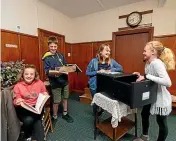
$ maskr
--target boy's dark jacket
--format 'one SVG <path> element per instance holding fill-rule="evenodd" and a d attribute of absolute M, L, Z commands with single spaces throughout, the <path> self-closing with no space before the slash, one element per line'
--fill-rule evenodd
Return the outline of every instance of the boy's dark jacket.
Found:
<path fill-rule="evenodd" d="M 68 76 L 65 74 L 63 74 L 58 77 L 57 77 L 54 75 L 49 74 L 49 70 L 55 70 L 56 67 L 61 67 L 67 64 L 65 59 L 63 55 L 61 53 L 57 52 L 53 55 L 54 54 L 50 54 L 52 53 L 48 51 L 49 52 L 46 52 L 42 58 L 42 59 L 44 63 L 44 68 L 45 72 L 48 77 L 51 84 L 51 85 L 55 86 L 54 85 L 60 84 L 58 85 L 62 86 L 60 85 L 64 86 L 68 84 Z"/>

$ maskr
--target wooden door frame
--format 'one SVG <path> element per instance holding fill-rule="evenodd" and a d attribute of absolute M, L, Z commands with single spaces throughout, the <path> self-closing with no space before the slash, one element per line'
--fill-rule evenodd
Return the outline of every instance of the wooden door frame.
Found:
<path fill-rule="evenodd" d="M 62 38 L 63 40 L 63 55 L 65 55 L 65 36 L 57 33 L 45 30 L 44 29 L 38 28 L 38 33 L 39 47 L 39 59 L 40 71 L 41 79 L 44 79 L 43 69 L 42 60 L 43 53 L 42 55 L 43 51 L 42 53 L 43 50 L 42 49 L 42 44 L 43 34 L 49 34 L 55 36 L 57 36 L 58 38 L 58 36 Z"/>
<path fill-rule="evenodd" d="M 149 33 L 149 40 L 152 40 L 153 39 L 154 27 L 149 27 L 145 28 L 133 29 L 128 30 L 113 32 L 112 35 L 112 58 L 115 58 L 115 54 L 116 48 L 115 50 L 116 44 L 116 36 L 125 35 L 135 34 L 140 33 Z"/>

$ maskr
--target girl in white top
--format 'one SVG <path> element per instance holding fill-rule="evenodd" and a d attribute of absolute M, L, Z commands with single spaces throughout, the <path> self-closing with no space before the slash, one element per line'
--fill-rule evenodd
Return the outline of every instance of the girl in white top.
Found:
<path fill-rule="evenodd" d="M 167 137 L 168 133 L 167 116 L 171 113 L 172 107 L 172 100 L 171 95 L 167 89 L 167 87 L 171 87 L 171 81 L 169 76 L 166 70 L 171 70 L 175 69 L 175 57 L 173 53 L 170 49 L 165 47 L 158 41 L 152 41 L 148 43 L 147 43 L 144 49 L 143 56 L 144 54 L 144 61 L 146 62 L 145 69 L 145 75 L 143 76 L 139 74 L 141 73 L 136 72 L 134 73 L 138 75 L 138 77 L 137 81 L 141 81 L 145 79 L 148 79 L 153 81 L 156 83 L 158 83 L 157 98 L 156 102 L 153 104 L 148 105 L 144 106 L 141 113 L 142 119 L 143 133 L 140 138 L 134 140 L 137 141 L 148 141 L 149 139 L 148 133 L 149 123 L 149 118 L 150 114 L 155 115 L 156 115 L 157 122 L 159 127 L 159 133 L 157 141 L 165 141 Z"/>

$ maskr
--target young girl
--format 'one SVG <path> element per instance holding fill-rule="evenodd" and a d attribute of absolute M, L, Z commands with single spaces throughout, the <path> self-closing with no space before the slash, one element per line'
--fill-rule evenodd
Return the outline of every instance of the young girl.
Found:
<path fill-rule="evenodd" d="M 88 80 L 90 90 L 91 92 L 92 98 L 96 92 L 97 85 L 96 80 L 96 76 L 97 72 L 122 72 L 123 70 L 122 66 L 115 61 L 115 60 L 110 58 L 110 46 L 107 44 L 102 44 L 99 48 L 96 58 L 93 58 L 88 65 L 86 72 L 86 75 L 89 76 L 89 82 Z M 93 112 L 95 112 L 95 110 L 93 107 Z"/>
<path fill-rule="evenodd" d="M 166 70 L 171 70 L 175 69 L 175 60 L 173 52 L 168 48 L 162 46 L 164 45 L 158 41 L 152 41 L 148 43 L 147 43 L 144 49 L 143 56 L 144 54 L 144 61 L 146 62 L 145 69 L 145 74 L 146 75 L 142 76 L 138 73 L 135 73 L 139 76 L 138 77 L 137 81 L 141 81 L 145 79 L 148 79 L 155 82 L 156 83 L 158 83 L 157 97 L 157 101 L 153 104 L 144 106 L 141 113 L 142 119 L 143 133 L 139 139 L 135 139 L 134 141 L 148 141 L 149 139 L 148 133 L 149 123 L 149 118 L 150 114 L 155 115 L 156 115 L 157 122 L 159 127 L 159 133 L 157 141 L 165 141 L 167 137 L 168 133 L 167 116 L 171 113 L 172 107 L 172 102 L 171 95 L 166 88 L 171 86 L 171 81 L 168 74 Z"/>
<path fill-rule="evenodd" d="M 46 94 L 47 94 L 47 92 L 44 84 L 40 79 L 39 81 L 39 76 L 36 69 L 34 65 L 25 65 L 25 66 L 22 72 L 21 81 L 16 84 L 14 88 L 14 95 L 15 93 L 14 102 L 14 106 L 15 104 L 17 114 L 19 118 L 23 123 L 25 139 L 28 141 L 32 140 L 31 139 L 33 128 L 34 130 L 34 136 L 35 140 L 40 141 L 44 141 L 44 126 L 43 128 L 41 117 L 42 119 L 42 114 L 36 114 L 27 110 L 20 106 L 22 102 L 26 102 L 28 104 L 35 107 L 39 93 Z"/>

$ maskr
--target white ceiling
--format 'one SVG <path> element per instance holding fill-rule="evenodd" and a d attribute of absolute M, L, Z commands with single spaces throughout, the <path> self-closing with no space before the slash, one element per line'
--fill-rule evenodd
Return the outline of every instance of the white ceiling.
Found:
<path fill-rule="evenodd" d="M 143 0 L 38 0 L 57 10 L 71 18 L 73 18 L 83 16 L 85 15 L 94 13 L 110 9 L 117 7 L 134 3 L 142 1 L 145 1 Z"/>

